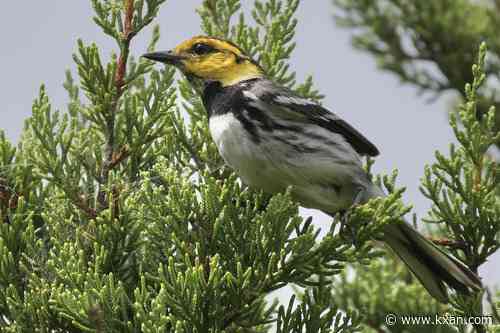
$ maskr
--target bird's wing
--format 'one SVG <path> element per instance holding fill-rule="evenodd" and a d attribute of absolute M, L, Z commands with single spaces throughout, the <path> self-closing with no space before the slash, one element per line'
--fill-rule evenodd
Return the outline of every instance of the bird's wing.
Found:
<path fill-rule="evenodd" d="M 257 100 L 265 103 L 270 106 L 268 109 L 278 118 L 299 122 L 311 122 L 334 133 L 341 134 L 359 155 L 377 156 L 380 153 L 376 146 L 372 143 L 353 127 L 339 116 L 316 103 L 298 96 L 288 89 L 279 86 L 271 81 L 266 80 L 255 83 L 246 95 L 247 98 Z"/>

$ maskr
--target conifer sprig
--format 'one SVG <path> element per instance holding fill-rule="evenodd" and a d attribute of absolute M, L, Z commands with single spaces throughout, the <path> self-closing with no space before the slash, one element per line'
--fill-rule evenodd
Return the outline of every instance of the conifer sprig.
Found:
<path fill-rule="evenodd" d="M 498 84 L 500 64 L 500 44 L 495 36 L 500 20 L 498 1 L 449 0 L 426 2 L 407 0 L 396 1 L 334 0 L 336 22 L 341 26 L 349 29 L 353 32 L 352 41 L 354 47 L 373 56 L 380 68 L 396 75 L 403 83 L 407 83 L 417 88 L 419 93 L 428 95 L 432 101 L 451 91 L 463 100 L 467 99 L 464 87 L 466 83 L 471 83 L 474 78 L 470 69 L 476 58 L 477 49 L 482 41 L 488 42 L 490 55 L 484 66 L 484 73 L 487 78 L 478 94 L 476 115 L 480 116 L 488 112 L 491 105 L 496 106 L 495 121 L 495 130 L 500 131 L 500 115 L 498 93 Z"/>
<path fill-rule="evenodd" d="M 461 105 L 458 111 L 450 113 L 450 124 L 459 143 L 458 147 L 451 145 L 448 157 L 436 151 L 436 163 L 426 168 L 422 186 L 422 191 L 434 204 L 429 217 L 428 222 L 439 224 L 446 229 L 445 234 L 451 238 L 459 241 L 462 245 L 456 251 L 456 255 L 461 257 L 471 267 L 475 270 L 492 254 L 500 248 L 499 238 L 500 226 L 498 222 L 500 218 L 500 207 L 496 193 L 499 184 L 497 163 L 488 154 L 490 148 L 500 140 L 500 134 L 494 128 L 494 122 L 495 110 L 493 106 L 479 122 L 476 117 L 477 112 L 478 90 L 484 82 L 485 77 L 484 70 L 486 51 L 486 46 L 483 42 L 480 49 L 477 64 L 472 66 L 473 82 L 465 86 L 466 101 Z"/>
<path fill-rule="evenodd" d="M 371 241 L 386 223 L 397 223 L 410 209 L 401 203 L 402 190 L 395 187 L 395 174 L 378 180 L 391 195 L 353 209 L 348 217 L 350 229 L 342 228 L 346 217 L 335 216 L 328 234 L 323 238 L 311 218 L 302 219 L 288 192 L 272 197 L 246 187 L 223 163 L 209 136 L 205 111 L 196 92 L 183 79 L 176 83 L 172 68 L 157 70 L 148 62 L 130 57 L 133 38 L 153 20 L 164 0 L 91 0 L 96 14 L 94 20 L 117 44 L 117 51 L 107 62 L 97 46 L 79 41 L 75 59 L 77 79 L 67 72 L 65 86 L 70 100 L 66 111 L 53 111 L 45 88 L 41 88 L 18 146 L 14 147 L 0 133 L 0 330 L 7 332 L 241 332 L 355 332 L 368 327 L 383 330 L 381 313 L 397 308 L 395 312 L 444 311 L 412 282 L 409 273 L 391 264 L 392 275 L 388 275 Z M 252 11 L 252 25 L 241 10 L 241 0 L 205 1 L 199 11 L 204 32 L 233 40 L 263 64 L 269 75 L 315 101 L 321 98 L 309 79 L 299 86 L 287 62 L 293 50 L 298 0 L 257 1 Z M 444 179 L 442 187 L 462 200 L 491 200 L 493 170 L 486 158 L 486 142 L 498 139 L 489 133 L 490 115 L 478 127 L 467 112 L 455 130 L 462 148 L 453 150 L 466 164 L 459 179 L 478 193 L 461 196 L 457 180 L 438 168 L 439 173 L 431 173 L 433 184 Z M 268 300 L 270 293 L 290 284 L 298 288 L 286 307 Z M 490 236 L 487 247 L 470 246 L 473 262 L 483 262 L 498 246 Z M 495 217 L 496 211 L 479 205 L 477 201 L 464 205 L 477 213 L 478 225 Z M 457 299 L 452 310 L 478 314 L 476 305 Z M 155 27 L 148 50 L 154 50 L 160 34 Z M 471 104 L 475 99 L 480 79 L 470 88 Z M 455 253 L 467 259 L 469 254 L 457 249 Z M 435 196 L 440 204 L 443 200 L 442 191 Z M 351 274 L 350 265 L 357 265 L 356 274 Z M 487 231 L 497 230 L 492 222 Z M 373 265 L 380 274 L 373 275 Z"/>
<path fill-rule="evenodd" d="M 472 68 L 472 83 L 465 86 L 467 99 L 457 111 L 451 113 L 449 120 L 459 145 L 451 144 L 448 156 L 436 151 L 436 162 L 425 168 L 425 175 L 422 180 L 421 192 L 434 203 L 427 218 L 422 221 L 439 226 L 439 233 L 445 236 L 434 240 L 439 245 L 448 245 L 453 254 L 476 271 L 494 253 L 499 250 L 500 220 L 500 207 L 497 194 L 499 183 L 497 165 L 489 155 L 489 150 L 498 142 L 500 135 L 495 129 L 494 117 L 496 112 L 493 108 L 479 121 L 476 116 L 477 105 L 479 97 L 478 92 L 485 79 L 486 44 L 483 43 L 479 50 L 477 62 Z M 380 262 L 371 263 L 368 270 L 362 270 L 356 265 L 357 273 L 355 277 L 349 276 L 348 271 L 343 271 L 339 280 L 335 279 L 332 291 L 335 304 L 341 309 L 357 309 L 365 315 L 360 319 L 364 326 L 375 330 L 388 329 L 393 332 L 404 330 L 419 332 L 424 328 L 417 325 L 408 326 L 401 323 L 387 327 L 385 320 L 387 314 L 404 315 L 408 314 L 431 315 L 449 313 L 462 317 L 483 315 L 495 318 L 495 301 L 490 297 L 490 308 L 482 308 L 483 291 L 472 293 L 467 297 L 454 296 L 451 306 L 444 306 L 431 299 L 417 282 L 396 262 L 386 259 Z M 489 328 L 487 325 L 458 325 L 461 332 L 487 332 Z M 453 324 L 432 328 L 434 332 L 454 331 Z M 385 177 L 386 187 L 390 192 L 394 191 L 394 179 Z M 396 279 L 395 284 L 385 285 L 375 281 Z M 385 213 L 381 216 L 391 216 Z M 431 331 L 430 327 L 424 329 Z"/>

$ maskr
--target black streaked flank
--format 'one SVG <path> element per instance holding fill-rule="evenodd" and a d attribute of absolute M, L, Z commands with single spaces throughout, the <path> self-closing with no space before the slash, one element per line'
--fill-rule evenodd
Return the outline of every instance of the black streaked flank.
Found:
<path fill-rule="evenodd" d="M 280 134 L 276 135 L 272 135 L 272 139 L 292 147 L 296 152 L 300 153 L 311 154 L 318 153 L 321 149 L 313 147 L 311 147 L 305 144 L 296 143 Z"/>

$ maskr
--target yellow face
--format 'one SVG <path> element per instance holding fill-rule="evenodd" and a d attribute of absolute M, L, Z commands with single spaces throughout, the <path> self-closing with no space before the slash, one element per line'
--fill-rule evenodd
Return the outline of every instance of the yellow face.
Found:
<path fill-rule="evenodd" d="M 201 36 L 192 38 L 180 44 L 174 49 L 168 52 L 157 52 L 144 55 L 146 58 L 174 65 L 184 72 L 188 77 L 192 76 L 205 81 L 215 81 L 220 82 L 222 86 L 229 86 L 244 80 L 263 76 L 263 72 L 261 68 L 232 43 L 215 38 Z"/>

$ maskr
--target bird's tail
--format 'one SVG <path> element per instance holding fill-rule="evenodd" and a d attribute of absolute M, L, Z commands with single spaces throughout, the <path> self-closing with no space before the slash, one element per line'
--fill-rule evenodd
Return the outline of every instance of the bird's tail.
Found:
<path fill-rule="evenodd" d="M 444 303 L 448 303 L 448 295 L 447 286 L 463 294 L 468 294 L 472 291 L 476 291 L 482 288 L 481 282 L 478 276 L 473 272 L 462 262 L 450 255 L 446 253 L 422 235 L 406 222 L 405 223 L 389 224 L 383 228 L 384 236 L 383 241 L 389 246 L 414 274 L 429 293 L 440 302 Z M 382 191 L 378 188 L 371 191 L 371 196 L 379 196 L 383 195 Z"/>
<path fill-rule="evenodd" d="M 468 294 L 472 290 L 481 290 L 481 282 L 476 274 L 471 271 L 467 266 L 452 256 L 444 252 L 414 229 L 408 223 L 388 224 L 384 229 L 384 241 L 398 256 L 414 274 L 430 294 L 439 301 L 443 303 L 448 303 L 448 294 L 446 286 L 448 286 L 463 294 Z"/>

